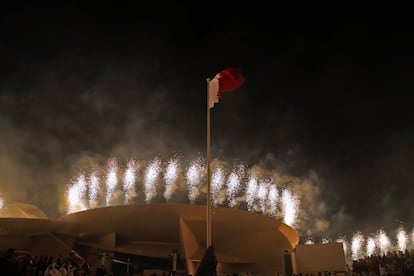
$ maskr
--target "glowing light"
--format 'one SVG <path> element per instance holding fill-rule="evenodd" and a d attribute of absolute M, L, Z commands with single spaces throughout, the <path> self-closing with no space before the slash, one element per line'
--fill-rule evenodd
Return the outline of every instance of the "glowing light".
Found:
<path fill-rule="evenodd" d="M 255 175 L 253 174 L 251 175 L 250 175 L 246 191 L 246 201 L 248 210 L 251 211 L 253 207 L 255 199 L 255 196 L 258 188 L 257 179 Z"/>
<path fill-rule="evenodd" d="M 359 259 L 361 256 L 361 251 L 362 245 L 364 241 L 364 237 L 361 232 L 358 232 L 354 234 L 352 238 L 351 245 L 352 258 L 355 260 Z"/>
<path fill-rule="evenodd" d="M 83 197 L 85 193 L 86 189 L 86 183 L 85 178 L 83 174 L 81 174 L 77 179 L 68 189 L 68 202 L 69 204 L 68 208 L 67 213 L 71 213 L 84 210 L 87 209 L 85 204 L 83 201 Z"/>
<path fill-rule="evenodd" d="M 284 218 L 283 219 L 285 223 L 291 226 L 293 226 L 296 218 L 298 205 L 298 201 L 292 194 L 289 190 L 285 189 L 282 192 L 282 209 L 284 214 Z"/>
<path fill-rule="evenodd" d="M 308 238 L 305 242 L 305 244 L 314 244 L 314 242 L 312 238 Z"/>
<path fill-rule="evenodd" d="M 124 202 L 127 203 L 135 196 L 136 196 L 135 184 L 136 180 L 136 164 L 135 160 L 130 160 L 128 163 L 127 168 L 124 174 L 123 184 L 124 196 Z"/>
<path fill-rule="evenodd" d="M 180 169 L 180 165 L 177 159 L 171 159 L 168 163 L 164 176 L 165 183 L 165 187 L 164 196 L 167 200 L 171 199 L 171 197 L 174 191 L 175 186 L 174 185 L 176 181 Z"/>
<path fill-rule="evenodd" d="M 322 237 L 321 243 L 324 244 L 331 242 L 330 238 L 324 237 L 323 239 Z"/>
<path fill-rule="evenodd" d="M 113 160 L 111 160 L 108 165 L 109 169 L 108 168 L 108 173 L 106 177 L 106 205 L 109 206 L 111 202 L 110 202 L 112 198 L 118 182 L 117 173 L 117 169 L 116 162 Z"/>
<path fill-rule="evenodd" d="M 213 205 L 228 203 L 228 206 L 233 207 L 244 200 L 249 211 L 257 211 L 280 218 L 292 227 L 296 218 L 299 200 L 287 190 L 278 190 L 276 185 L 267 179 L 258 179 L 254 173 L 248 176 L 246 183 L 243 182 L 247 168 L 243 165 L 235 166 L 226 179 L 225 173 L 227 169 L 223 165 L 217 164 L 212 171 L 211 182 L 211 196 Z M 157 156 L 148 163 L 142 175 L 142 179 L 138 179 L 137 171 L 139 167 L 134 159 L 130 159 L 125 170 L 121 175 L 114 159 L 108 161 L 106 174 L 101 180 L 94 171 L 88 178 L 85 196 L 75 189 L 81 188 L 80 184 L 72 185 L 67 199 L 70 212 L 84 208 L 82 199 L 85 199 L 88 208 L 93 208 L 99 205 L 103 195 L 105 195 L 103 204 L 107 206 L 120 203 L 127 204 L 135 203 L 137 191 L 137 183 L 142 183 L 145 196 L 145 202 L 149 203 L 157 194 L 160 185 L 159 176 L 163 169 L 161 168 L 162 163 Z M 171 199 L 172 195 L 182 187 L 181 180 L 187 180 L 188 198 L 194 204 L 204 187 L 203 180 L 206 176 L 205 163 L 200 159 L 192 161 L 187 169 L 182 172 L 180 162 L 175 158 L 171 158 L 167 164 L 163 176 L 165 182 L 164 197 L 167 201 Z M 76 197 L 81 198 L 78 203 L 74 203 Z M 239 194 L 243 186 L 245 194 Z M 72 207 L 76 204 L 82 207 Z"/>
<path fill-rule="evenodd" d="M 381 254 L 385 254 L 389 251 L 390 243 L 391 245 L 390 240 L 385 231 L 381 229 L 381 230 L 378 231 L 377 237 L 378 243 L 381 253 Z"/>
<path fill-rule="evenodd" d="M 278 191 L 275 185 L 272 185 L 269 190 L 268 199 L 271 210 L 270 211 L 273 215 L 276 214 L 277 208 L 278 197 L 279 197 Z"/>
<path fill-rule="evenodd" d="M 212 175 L 211 180 L 211 194 L 212 200 L 215 205 L 217 204 L 219 192 L 220 192 L 224 184 L 224 171 L 222 166 L 217 166 L 215 170 Z"/>
<path fill-rule="evenodd" d="M 414 244 L 414 226 L 413 228 L 411 238 L 413 246 Z"/>
<path fill-rule="evenodd" d="M 371 256 L 375 253 L 376 243 L 374 238 L 373 237 L 369 237 L 367 240 L 366 248 L 366 252 L 367 256 Z"/>
<path fill-rule="evenodd" d="M 227 191 L 228 201 L 230 206 L 234 206 L 236 203 L 234 200 L 240 188 L 240 180 L 244 173 L 245 169 L 243 165 L 240 165 L 238 168 L 232 171 L 228 178 L 227 185 Z"/>
<path fill-rule="evenodd" d="M 95 172 L 94 172 L 90 175 L 88 189 L 89 206 L 92 207 L 96 207 L 97 205 L 98 196 L 100 187 L 99 180 Z"/>
<path fill-rule="evenodd" d="M 265 214 L 266 210 L 266 201 L 268 192 L 267 183 L 262 181 L 259 185 L 257 191 L 257 197 L 259 201 L 259 203 L 262 213 Z"/>
<path fill-rule="evenodd" d="M 197 160 L 192 162 L 188 169 L 186 173 L 186 179 L 188 187 L 189 195 L 188 194 L 190 202 L 194 202 L 199 194 L 199 186 L 201 181 L 203 168 L 202 162 L 201 160 Z"/>
<path fill-rule="evenodd" d="M 1 196 L 0 198 L 0 210 L 3 209 L 4 205 L 5 205 L 5 201 L 4 200 Z"/>
<path fill-rule="evenodd" d="M 402 252 L 404 252 L 407 248 L 407 234 L 404 228 L 403 227 L 399 227 L 397 234 L 397 238 L 398 250 Z"/>
<path fill-rule="evenodd" d="M 145 184 L 144 182 L 145 189 L 145 193 L 146 197 L 145 200 L 146 202 L 150 202 L 152 198 L 156 196 L 156 194 L 157 194 L 155 185 L 159 174 L 161 170 L 161 162 L 157 157 L 152 161 L 150 162 L 146 170 L 145 175 Z"/>

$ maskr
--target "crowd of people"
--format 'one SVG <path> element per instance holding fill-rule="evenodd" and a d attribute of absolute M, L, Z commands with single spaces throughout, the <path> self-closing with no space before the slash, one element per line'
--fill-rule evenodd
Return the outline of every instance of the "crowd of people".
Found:
<path fill-rule="evenodd" d="M 388 252 L 387 254 L 367 256 L 358 260 L 354 260 L 352 264 L 352 275 L 355 276 L 414 276 L 414 250 L 410 251 L 406 250 L 403 252 Z"/>
<path fill-rule="evenodd" d="M 95 275 L 108 275 L 104 268 L 92 270 L 87 262 L 81 262 L 75 255 L 69 254 L 69 256 L 64 258 L 60 257 L 56 258 L 48 256 L 33 256 L 27 253 L 15 251 L 11 248 L 0 255 L 0 269 L 1 275 L 38 276 L 72 276 Z M 409 251 L 407 250 L 403 252 L 389 252 L 385 254 L 368 256 L 353 261 L 349 269 L 345 274 L 351 276 L 410 276 L 414 275 L 414 250 Z M 207 269 L 207 264 L 205 267 L 201 265 L 196 275 L 206 275 L 215 274 L 216 260 L 212 266 L 213 273 Z M 210 263 L 205 260 L 201 263 Z"/>
<path fill-rule="evenodd" d="M 12 247 L 0 255 L 0 269 L 1 275 L 16 276 L 14 275 L 25 276 L 65 276 L 90 275 L 90 268 L 87 262 L 80 262 L 78 258 L 72 254 L 65 258 L 61 257 L 56 258 L 49 256 L 33 256 L 25 252 L 15 251 Z"/>

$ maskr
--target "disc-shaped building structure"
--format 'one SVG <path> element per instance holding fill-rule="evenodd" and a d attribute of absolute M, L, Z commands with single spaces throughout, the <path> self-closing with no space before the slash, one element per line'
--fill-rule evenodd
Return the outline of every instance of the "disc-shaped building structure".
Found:
<path fill-rule="evenodd" d="M 94 266 L 102 264 L 106 266 L 125 265 L 128 269 L 143 270 L 159 269 L 164 270 L 175 270 L 194 275 L 206 248 L 206 206 L 199 205 L 159 203 L 102 207 L 69 214 L 56 219 L 48 219 L 35 206 L 23 205 L 37 215 L 28 216 L 20 215 L 15 209 L 12 217 L 3 212 L 0 222 L 0 249 L 14 248 L 27 251 L 35 255 L 59 256 L 75 252 Z M 211 237 L 218 263 L 216 271 L 225 273 L 244 272 L 255 272 L 265 274 L 283 273 L 285 269 L 285 255 L 293 252 L 299 241 L 299 235 L 293 228 L 276 219 L 256 213 L 229 208 L 213 207 L 211 222 Z M 6 205 L 5 210 L 10 209 Z"/>

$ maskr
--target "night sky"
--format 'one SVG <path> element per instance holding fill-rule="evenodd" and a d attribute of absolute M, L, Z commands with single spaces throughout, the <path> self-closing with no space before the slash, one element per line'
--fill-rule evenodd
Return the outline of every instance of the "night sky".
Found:
<path fill-rule="evenodd" d="M 390 231 L 402 224 L 411 232 L 414 221 L 413 189 L 414 179 L 414 142 L 413 81 L 414 65 L 413 23 L 406 7 L 380 6 L 328 6 L 316 3 L 266 6 L 255 3 L 201 4 L 197 1 L 185 6 L 157 2 L 139 5 L 140 1 L 106 1 L 91 3 L 67 1 L 51 5 L 23 4 L 1 8 L 0 14 L 0 195 L 7 202 L 27 202 L 37 205 L 51 217 L 62 216 L 62 197 L 68 183 L 82 168 L 104 162 L 113 156 L 124 162 L 132 157 L 148 161 L 158 154 L 166 158 L 178 154 L 188 161 L 206 152 L 206 80 L 228 66 L 241 67 L 246 80 L 240 88 L 224 96 L 211 112 L 211 157 L 231 164 L 241 162 L 290 179 L 292 188 L 304 197 L 303 223 L 298 226 L 303 234 L 337 235 L 358 230 L 370 232 L 383 228 Z"/>

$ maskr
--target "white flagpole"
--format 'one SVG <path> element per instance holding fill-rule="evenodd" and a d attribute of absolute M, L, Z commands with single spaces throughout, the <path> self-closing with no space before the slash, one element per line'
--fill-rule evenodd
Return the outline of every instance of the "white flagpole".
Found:
<path fill-rule="evenodd" d="M 211 157 L 210 150 L 210 101 L 209 96 L 210 78 L 207 78 L 207 189 L 206 210 L 207 214 L 206 215 L 206 248 L 210 247 L 211 245 L 211 192 L 210 177 L 211 179 L 210 172 L 210 159 Z"/>

